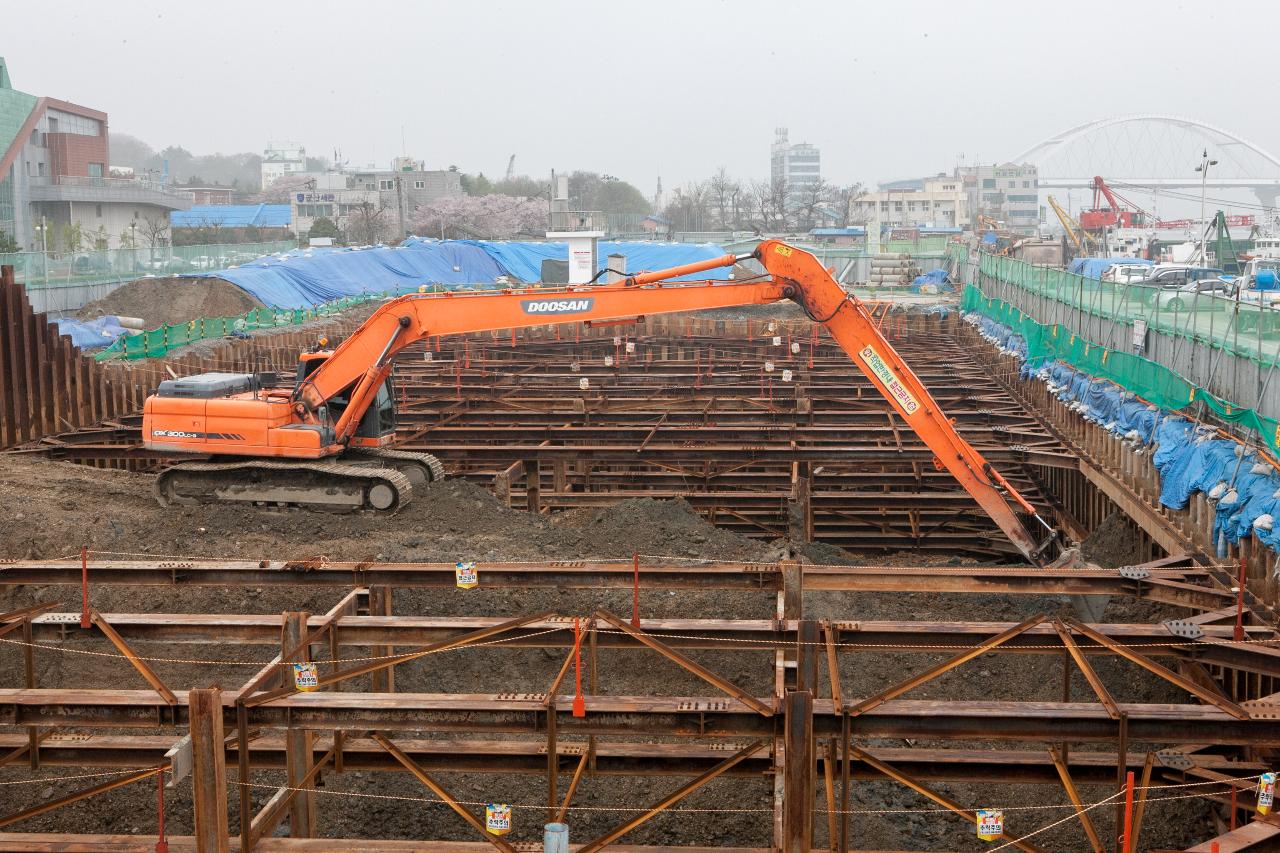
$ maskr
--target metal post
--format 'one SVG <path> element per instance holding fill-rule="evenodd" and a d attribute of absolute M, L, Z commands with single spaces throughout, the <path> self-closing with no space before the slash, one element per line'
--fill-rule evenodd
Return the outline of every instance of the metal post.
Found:
<path fill-rule="evenodd" d="M 315 735 L 311 730 L 291 726 L 286 733 L 286 765 L 288 784 L 291 788 L 298 787 L 311 768 Z M 291 804 L 289 814 L 290 838 L 313 837 L 315 833 L 315 808 L 314 795 L 309 791 L 302 791 L 295 795 Z M 289 611 L 284 613 L 281 654 L 285 655 L 303 643 L 307 636 L 307 620 L 310 614 L 305 612 Z M 299 654 L 298 662 L 309 661 L 311 656 L 309 647 L 304 647 Z M 282 682 L 290 681 L 291 669 L 281 666 Z"/>
<path fill-rule="evenodd" d="M 809 691 L 794 691 L 787 694 L 785 701 L 783 838 L 783 853 L 810 853 L 812 846 L 812 822 L 815 788 L 813 742 L 813 697 Z"/>
<path fill-rule="evenodd" d="M 193 752 L 192 785 L 193 789 L 194 833 L 197 853 L 229 853 L 223 711 L 220 688 L 192 689 L 189 694 L 190 731 Z"/>

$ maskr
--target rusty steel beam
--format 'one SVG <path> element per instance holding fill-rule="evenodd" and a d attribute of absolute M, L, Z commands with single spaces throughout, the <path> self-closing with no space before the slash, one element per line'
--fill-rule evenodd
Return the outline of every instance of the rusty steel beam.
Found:
<path fill-rule="evenodd" d="M 1044 750 L 889 747 L 876 747 L 866 751 L 918 778 L 940 781 L 977 781 L 1055 785 L 1060 778 Z M 462 738 L 438 739 L 399 738 L 397 745 L 423 768 L 432 772 L 540 776 L 546 771 L 545 743 L 542 739 Z M 734 743 L 660 743 L 601 741 L 595 749 L 596 775 L 625 777 L 696 776 L 723 759 Z M 49 735 L 41 744 L 42 767 L 145 768 L 158 766 L 173 743 L 171 735 L 144 735 L 69 733 Z M 348 737 L 343 740 L 344 771 L 399 772 L 401 766 L 368 737 Z M 1118 759 L 1114 752 L 1072 750 L 1069 757 L 1070 773 L 1079 784 L 1113 784 Z M 1266 761 L 1242 762 L 1227 756 L 1196 754 L 1193 769 L 1162 769 L 1165 778 L 1177 781 L 1189 780 L 1188 774 L 1204 770 L 1235 774 L 1268 770 Z M 254 770 L 284 770 L 287 764 L 285 736 L 265 731 L 249 743 Z M 730 775 L 755 778 L 774 772 L 771 754 L 764 751 L 729 771 Z M 850 761 L 851 778 L 862 781 L 883 779 L 877 770 L 855 759 Z M 558 753 L 563 761 L 587 755 L 585 742 L 558 742 Z M 0 733 L 0 748 L 24 747 L 27 739 L 21 733 Z M 317 763 L 327 754 L 332 741 L 318 737 L 312 756 Z M 1128 767 L 1138 773 L 1144 769 L 1143 755 L 1127 755 Z M 226 762 L 234 764 L 237 759 L 235 744 L 227 745 Z"/>
<path fill-rule="evenodd" d="M 540 695 L 395 693 L 387 694 L 317 692 L 293 695 L 246 709 L 250 728 L 285 728 L 291 726 L 315 730 L 377 730 L 545 734 L 547 709 Z M 895 699 L 860 715 L 857 722 L 859 737 L 963 740 L 1057 741 L 1110 743 L 1115 741 L 1115 723 L 1097 703 L 1052 702 L 911 700 Z M 556 712 L 556 730 L 565 737 L 635 733 L 692 737 L 773 737 L 776 715 L 766 716 L 733 698 L 713 697 L 587 696 L 585 718 L 574 717 L 566 701 Z M 166 713 L 180 726 L 188 721 L 186 704 L 171 709 L 151 691 L 98 689 L 0 689 L 0 724 L 22 726 L 35 725 L 149 727 L 167 724 Z M 1280 746 L 1280 731 L 1269 718 L 1236 719 L 1216 707 L 1184 704 L 1121 703 L 1132 741 L 1156 743 Z M 815 737 L 839 735 L 842 713 L 829 699 L 814 699 Z M 230 696 L 224 697 L 224 717 L 233 725 L 236 711 Z"/>

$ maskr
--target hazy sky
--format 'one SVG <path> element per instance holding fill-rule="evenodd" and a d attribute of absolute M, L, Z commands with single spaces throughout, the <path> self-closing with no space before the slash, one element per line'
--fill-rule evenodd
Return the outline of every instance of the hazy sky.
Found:
<path fill-rule="evenodd" d="M 960 157 L 1002 160 L 1071 125 L 1103 116 L 1150 111 L 1194 116 L 1276 150 L 1280 113 L 1274 106 L 1280 7 L 1276 2 L 1189 3 L 1161 2 L 844 2 L 655 0 L 623 2 L 326 2 L 84 2 L 43 0 L 7 10 L 9 39 L 0 40 L 16 88 L 106 110 L 113 131 L 134 134 L 155 147 L 178 143 L 196 153 L 261 151 L 268 138 L 301 140 L 310 153 L 328 155 L 337 146 L 353 164 L 386 163 L 402 149 L 427 163 L 500 176 L 514 152 L 518 172 L 542 175 L 552 168 L 597 170 L 630 180 L 649 195 L 659 173 L 667 189 L 725 167 L 742 178 L 764 177 L 774 126 L 789 126 L 792 140 L 820 145 L 824 176 L 839 183 L 893 179 L 950 169 Z"/>

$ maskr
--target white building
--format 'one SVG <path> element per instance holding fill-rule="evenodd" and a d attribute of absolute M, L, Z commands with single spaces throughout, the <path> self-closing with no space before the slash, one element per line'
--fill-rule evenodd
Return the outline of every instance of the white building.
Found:
<path fill-rule="evenodd" d="M 820 151 L 816 146 L 806 143 L 791 144 L 788 140 L 788 129 L 784 127 L 775 128 L 775 140 L 771 147 L 771 177 L 773 182 L 785 181 L 789 200 L 802 199 L 805 190 L 820 181 Z"/>
<path fill-rule="evenodd" d="M 907 182 L 907 187 L 883 189 L 877 192 L 864 194 L 852 201 L 852 220 L 860 222 L 877 221 L 883 225 L 893 227 L 919 227 L 923 226 L 964 227 L 970 222 L 969 197 L 960 178 L 939 176 L 916 182 Z"/>
<path fill-rule="evenodd" d="M 306 172 L 306 157 L 305 148 L 300 143 L 269 141 L 263 155 L 261 166 L 261 185 L 264 190 L 280 178 Z"/>
<path fill-rule="evenodd" d="M 1001 222 L 1010 230 L 1031 235 L 1036 233 L 1044 213 L 1039 203 L 1038 170 L 1034 164 L 1017 164 L 1010 162 L 1002 164 L 988 164 L 957 168 L 956 173 L 964 182 L 969 194 L 970 211 L 975 217 L 980 214 Z"/>

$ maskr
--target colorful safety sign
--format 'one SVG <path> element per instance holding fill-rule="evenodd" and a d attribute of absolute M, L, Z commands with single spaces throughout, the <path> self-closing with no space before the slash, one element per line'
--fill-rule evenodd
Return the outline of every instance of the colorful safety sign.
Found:
<path fill-rule="evenodd" d="M 504 835 L 510 832 L 512 827 L 512 811 L 510 805 L 497 803 L 486 804 L 485 811 L 486 831 L 494 835 Z"/>
<path fill-rule="evenodd" d="M 994 809 L 981 809 L 976 812 L 977 836 L 980 840 L 990 841 L 999 839 L 1004 834 L 1003 815 L 1002 810 Z"/>
<path fill-rule="evenodd" d="M 293 664 L 294 683 L 297 690 L 304 692 L 312 692 L 318 690 L 318 672 L 316 664 L 311 662 Z"/>
<path fill-rule="evenodd" d="M 456 562 L 455 569 L 456 586 L 461 589 L 470 589 L 478 586 L 478 574 L 475 562 Z"/>

